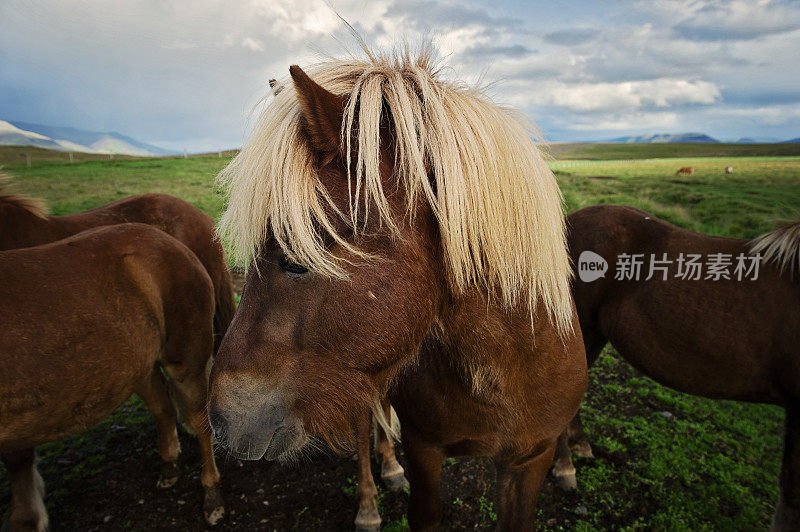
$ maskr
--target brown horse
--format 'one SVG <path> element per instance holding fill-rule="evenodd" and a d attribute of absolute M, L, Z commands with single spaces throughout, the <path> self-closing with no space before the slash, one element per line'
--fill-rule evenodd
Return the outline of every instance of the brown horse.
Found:
<path fill-rule="evenodd" d="M 677 171 L 675 175 L 677 176 L 682 174 L 689 175 L 693 175 L 694 171 L 693 167 L 682 167 Z"/>
<path fill-rule="evenodd" d="M 349 447 L 355 425 L 366 416 L 375 399 L 387 390 L 399 417 L 411 489 L 409 521 L 414 530 L 435 528 L 441 519 L 439 484 L 442 459 L 455 454 L 493 457 L 498 467 L 499 528 L 526 529 L 534 522 L 536 500 L 553 456 L 556 440 L 577 409 L 586 385 L 585 359 L 568 284 L 570 272 L 558 186 L 530 135 L 529 124 L 515 112 L 495 105 L 477 90 L 440 79 L 428 55 L 377 56 L 368 52 L 368 60 L 327 61 L 310 72 L 313 79 L 297 66 L 290 67 L 291 79 L 264 112 L 244 149 L 222 174 L 231 195 L 220 225 L 244 260 L 252 260 L 241 303 L 212 367 L 209 416 L 218 439 L 242 459 L 286 459 L 298 454 L 312 437 L 340 450 Z"/>
<path fill-rule="evenodd" d="M 0 253 L 0 395 L 0 452 L 11 476 L 12 506 L 6 518 L 12 530 L 44 530 L 48 522 L 42 499 L 44 487 L 35 467 L 34 447 L 81 431 L 101 421 L 135 392 L 155 415 L 158 424 L 159 452 L 164 463 L 160 481 L 169 483 L 176 476 L 179 445 L 175 424 L 175 414 L 168 387 L 172 386 L 181 409 L 198 438 L 203 459 L 202 481 L 205 491 L 204 511 L 208 523 L 217 523 L 224 512 L 206 412 L 207 374 L 213 347 L 214 288 L 206 271 L 192 251 L 175 239 L 148 225 L 124 224 L 94 229 L 55 243 Z M 170 377 L 167 383 L 161 370 Z"/>
<path fill-rule="evenodd" d="M 702 235 L 675 226 L 637 209 L 619 206 L 593 206 L 567 216 L 570 252 L 579 274 L 572 287 L 590 366 L 609 341 L 628 362 L 650 377 L 671 388 L 705 397 L 771 403 L 786 407 L 784 460 L 780 481 L 781 494 L 773 524 L 773 530 L 800 530 L 800 284 L 800 221 L 789 225 L 751 241 Z M 607 261 L 611 269 L 604 277 L 590 276 L 581 281 L 582 253 L 593 252 Z M 568 438 L 585 455 L 591 451 L 577 415 L 559 444 Z M 559 445 L 555 474 L 574 474 L 566 445 Z M 629 275 L 620 276 L 620 269 L 613 270 L 620 260 L 628 272 L 637 255 L 644 260 L 638 281 Z M 646 280 L 653 260 L 660 261 L 650 280 Z M 704 271 L 689 266 L 692 255 L 694 264 L 707 267 Z"/>
<path fill-rule="evenodd" d="M 8 191 L 9 178 L 0 173 L 0 251 L 40 245 L 62 239 L 94 227 L 130 222 L 138 222 L 153 225 L 176 238 L 192 250 L 198 257 L 210 276 L 215 290 L 215 307 L 214 324 L 216 348 L 224 335 L 235 312 L 232 282 L 222 248 L 216 236 L 213 220 L 201 211 L 187 202 L 165 194 L 146 194 L 131 196 L 84 212 L 63 216 L 47 216 L 43 201 L 16 194 Z"/>

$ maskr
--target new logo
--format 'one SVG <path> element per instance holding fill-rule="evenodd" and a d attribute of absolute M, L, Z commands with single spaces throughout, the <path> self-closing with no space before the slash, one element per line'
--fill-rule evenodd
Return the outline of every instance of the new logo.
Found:
<path fill-rule="evenodd" d="M 586 250 L 581 253 L 578 260 L 578 275 L 581 281 L 586 282 L 592 282 L 602 277 L 604 277 L 609 268 L 606 260 L 595 252 Z"/>

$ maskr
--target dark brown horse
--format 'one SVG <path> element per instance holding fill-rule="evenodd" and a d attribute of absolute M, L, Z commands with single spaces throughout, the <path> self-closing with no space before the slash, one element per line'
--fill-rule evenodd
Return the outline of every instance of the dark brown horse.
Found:
<path fill-rule="evenodd" d="M 578 274 L 572 286 L 590 366 L 608 342 L 637 369 L 666 386 L 688 393 L 714 398 L 771 403 L 786 407 L 784 460 L 780 480 L 781 495 L 773 523 L 774 530 L 800 530 L 800 283 L 800 221 L 786 226 L 753 241 L 709 236 L 687 231 L 634 208 L 617 206 L 595 206 L 579 210 L 567 217 L 570 251 Z M 565 437 L 585 455 L 591 452 L 577 415 Z M 560 445 L 555 467 L 556 476 L 574 474 L 566 445 Z M 585 272 L 602 270 L 599 266 L 588 268 L 590 262 L 602 263 L 597 254 L 610 266 L 604 277 Z M 637 281 L 633 269 L 637 261 L 641 265 Z"/>
<path fill-rule="evenodd" d="M 158 422 L 159 452 L 164 464 L 159 482 L 175 482 L 179 449 L 173 404 L 168 389 L 171 385 L 185 418 L 198 437 L 203 459 L 202 484 L 205 489 L 204 513 L 209 524 L 218 522 L 224 512 L 206 412 L 207 372 L 213 348 L 214 288 L 203 265 L 187 247 L 163 232 L 144 224 L 124 224 L 94 229 L 54 243 L 0 253 L 0 452 L 11 477 L 12 505 L 6 519 L 12 530 L 44 530 L 48 524 L 43 502 L 43 485 L 35 466 L 34 446 L 79 432 L 106 418 L 133 393 L 142 397 Z"/>
<path fill-rule="evenodd" d="M 339 449 L 348 448 L 356 424 L 363 420 L 377 397 L 387 391 L 400 420 L 411 490 L 409 521 L 414 530 L 435 528 L 441 519 L 439 484 L 442 459 L 454 455 L 490 456 L 498 466 L 499 528 L 520 530 L 532 528 L 537 497 L 553 456 L 556 440 L 577 409 L 586 384 L 585 358 L 568 286 L 569 273 L 559 189 L 519 115 L 491 103 L 478 91 L 440 80 L 426 54 L 419 58 L 372 56 L 367 61 L 329 61 L 308 74 L 293 65 L 290 79 L 266 110 L 247 145 L 223 174 L 231 196 L 221 226 L 243 258 L 253 257 L 239 309 L 221 345 L 211 375 L 210 418 L 217 437 L 236 457 L 282 459 L 296 455 L 312 437 Z"/>
<path fill-rule="evenodd" d="M 184 200 L 164 194 L 146 194 L 131 196 L 84 212 L 63 216 L 47 216 L 43 201 L 12 193 L 8 189 L 9 179 L 0 174 L 0 251 L 34 246 L 59 240 L 91 228 L 128 222 L 138 222 L 152 225 L 168 233 L 183 243 L 195 253 L 205 267 L 213 283 L 215 294 L 215 313 L 214 317 L 215 347 L 219 344 L 226 331 L 235 311 L 232 282 L 222 248 L 216 236 L 213 220 L 201 211 Z"/>

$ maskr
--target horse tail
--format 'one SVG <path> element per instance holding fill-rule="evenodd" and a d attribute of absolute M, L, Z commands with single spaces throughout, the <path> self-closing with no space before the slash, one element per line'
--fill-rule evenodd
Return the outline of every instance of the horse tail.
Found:
<path fill-rule="evenodd" d="M 236 303 L 234 297 L 233 285 L 231 275 L 228 267 L 223 267 L 221 274 L 221 280 L 215 288 L 214 338 L 214 354 L 218 351 L 219 346 L 234 316 L 236 309 Z"/>
<path fill-rule="evenodd" d="M 796 268 L 800 273 L 800 219 L 785 222 L 776 229 L 752 240 L 750 245 L 752 252 L 761 254 L 763 260 L 775 264 L 780 272 L 783 273 L 788 270 L 790 275 L 794 273 Z"/>

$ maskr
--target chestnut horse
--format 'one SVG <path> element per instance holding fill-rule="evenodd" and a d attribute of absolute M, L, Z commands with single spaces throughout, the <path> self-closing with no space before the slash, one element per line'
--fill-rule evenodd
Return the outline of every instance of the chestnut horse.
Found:
<path fill-rule="evenodd" d="M 795 222 L 751 241 L 703 235 L 682 229 L 634 208 L 608 205 L 584 208 L 567 216 L 570 252 L 576 268 L 580 268 L 582 252 L 590 251 L 606 259 L 611 270 L 604 276 L 588 282 L 576 278 L 572 287 L 590 366 L 609 341 L 624 359 L 654 380 L 680 391 L 705 397 L 779 404 L 786 409 L 784 458 L 780 481 L 780 497 L 773 523 L 773 530 L 800 530 L 800 283 L 800 222 Z M 674 261 L 666 272 L 657 269 L 650 280 L 646 261 L 638 281 L 614 273 L 614 266 L 624 254 Z M 683 274 L 689 273 L 688 256 L 697 255 L 711 264 L 716 258 L 727 260 L 727 278 L 709 269 L 687 275 L 677 275 L 681 257 Z M 568 437 L 584 456 L 591 451 L 577 415 L 560 444 Z M 560 445 L 554 472 L 574 473 L 566 445 Z M 747 271 L 738 270 L 740 263 Z"/>
<path fill-rule="evenodd" d="M 211 373 L 209 418 L 218 440 L 243 459 L 287 459 L 298 454 L 313 437 L 341 451 L 351 445 L 354 427 L 386 390 L 398 414 L 411 489 L 408 523 L 416 530 L 436 528 L 442 516 L 439 486 L 442 460 L 449 455 L 491 456 L 498 468 L 499 528 L 530 529 L 535 518 L 537 498 L 553 456 L 557 438 L 577 410 L 586 385 L 586 362 L 569 289 L 570 272 L 560 191 L 530 134 L 530 124 L 518 113 L 496 105 L 477 89 L 441 79 L 427 52 L 412 60 L 410 54 L 378 55 L 367 52 L 368 59 L 330 60 L 307 72 L 293 65 L 285 88 L 265 110 L 243 149 L 222 174 L 230 199 L 219 226 L 243 261 L 251 262 L 240 305 L 220 348 Z"/>
<path fill-rule="evenodd" d="M 172 386 L 178 403 L 199 440 L 203 460 L 202 481 L 205 491 L 204 512 L 208 523 L 217 523 L 224 512 L 206 412 L 208 367 L 213 349 L 214 288 L 203 265 L 185 245 L 159 230 L 145 224 L 123 224 L 94 229 L 58 242 L 0 253 L 0 385 L 0 453 L 11 477 L 12 506 L 6 518 L 12 530 L 44 530 L 48 524 L 43 502 L 43 484 L 35 466 L 34 446 L 82 431 L 105 418 L 134 392 L 143 398 L 159 424 L 159 453 L 165 462 L 161 480 L 170 481 L 177 472 L 179 444 L 175 427 L 175 414 L 168 387 Z M 171 378 L 166 382 L 162 370 Z"/>
<path fill-rule="evenodd" d="M 215 304 L 214 327 L 216 348 L 224 335 L 236 310 L 231 278 L 221 246 L 216 236 L 213 219 L 186 201 L 164 194 L 146 194 L 130 196 L 90 210 L 65 216 L 47 216 L 42 201 L 17 194 L 8 191 L 9 178 L 0 174 L 0 250 L 6 250 L 34 246 L 59 240 L 94 227 L 130 222 L 137 222 L 150 224 L 168 233 L 189 247 L 198 257 L 210 276 L 215 290 Z"/>
<path fill-rule="evenodd" d="M 694 173 L 694 168 L 692 167 L 682 167 L 677 171 L 675 175 L 677 176 L 682 174 L 689 175 L 693 175 Z"/>

